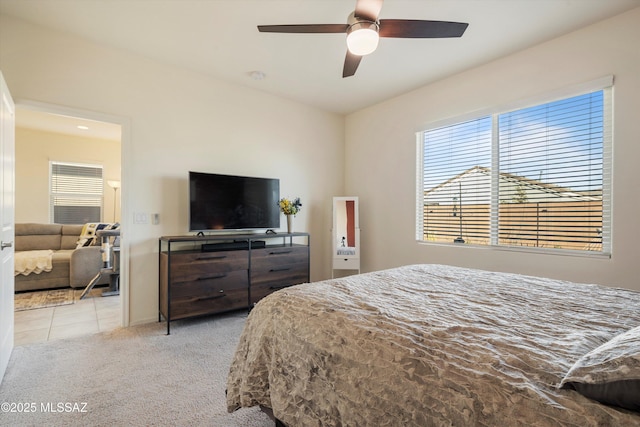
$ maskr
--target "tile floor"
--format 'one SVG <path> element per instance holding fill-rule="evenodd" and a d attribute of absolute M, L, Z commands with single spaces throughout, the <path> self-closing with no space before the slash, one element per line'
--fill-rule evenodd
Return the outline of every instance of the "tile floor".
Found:
<path fill-rule="evenodd" d="M 121 317 L 120 296 L 101 297 L 102 289 L 95 289 L 83 300 L 78 300 L 81 290 L 76 290 L 76 300 L 74 304 L 14 312 L 14 345 L 18 346 L 33 343 L 92 334 L 114 329 L 120 326 Z"/>

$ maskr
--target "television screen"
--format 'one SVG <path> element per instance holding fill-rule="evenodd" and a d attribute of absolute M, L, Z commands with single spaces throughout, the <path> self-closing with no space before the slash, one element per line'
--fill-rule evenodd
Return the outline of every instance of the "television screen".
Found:
<path fill-rule="evenodd" d="M 278 228 L 280 224 L 279 199 L 279 179 L 214 174 L 189 171 L 190 223 L 189 227 L 190 231 L 224 230 L 263 229 Z"/>

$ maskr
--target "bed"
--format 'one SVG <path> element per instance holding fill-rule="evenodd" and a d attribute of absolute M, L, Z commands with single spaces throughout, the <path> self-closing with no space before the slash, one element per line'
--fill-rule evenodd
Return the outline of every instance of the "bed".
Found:
<path fill-rule="evenodd" d="M 227 411 L 258 405 L 272 411 L 279 423 L 290 427 L 307 426 L 502 426 L 525 425 L 548 426 L 640 426 L 640 293 L 629 290 L 439 265 L 414 265 L 291 287 L 277 292 L 260 301 L 249 314 L 227 378 Z"/>

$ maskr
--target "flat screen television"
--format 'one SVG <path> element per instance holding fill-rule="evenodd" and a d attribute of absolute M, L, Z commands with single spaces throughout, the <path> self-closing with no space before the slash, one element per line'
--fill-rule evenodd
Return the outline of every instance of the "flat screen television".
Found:
<path fill-rule="evenodd" d="M 253 230 L 279 228 L 280 224 L 279 199 L 279 179 L 215 174 L 189 171 L 189 231 L 229 230 Z"/>

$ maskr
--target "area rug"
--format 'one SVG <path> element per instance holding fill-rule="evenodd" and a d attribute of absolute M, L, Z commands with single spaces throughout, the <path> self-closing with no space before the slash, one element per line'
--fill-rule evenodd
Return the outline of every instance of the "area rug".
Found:
<path fill-rule="evenodd" d="M 74 289 L 61 289 L 59 290 L 54 290 L 30 292 L 15 294 L 14 303 L 15 311 L 20 311 L 65 305 L 69 305 L 74 303 Z"/>

